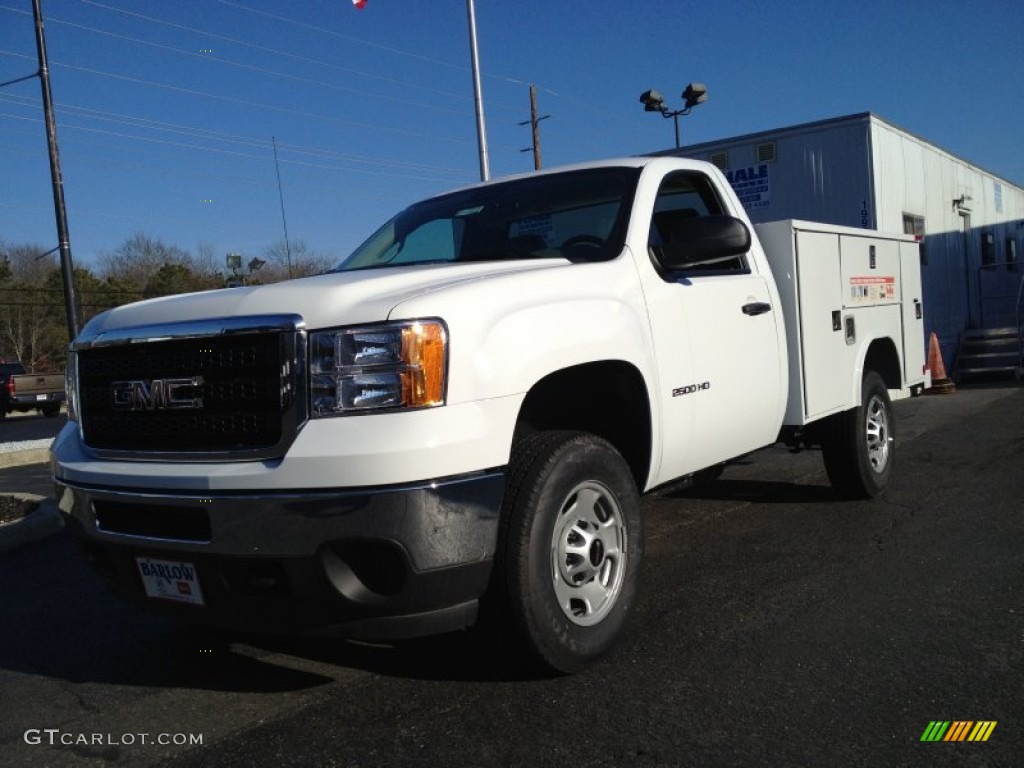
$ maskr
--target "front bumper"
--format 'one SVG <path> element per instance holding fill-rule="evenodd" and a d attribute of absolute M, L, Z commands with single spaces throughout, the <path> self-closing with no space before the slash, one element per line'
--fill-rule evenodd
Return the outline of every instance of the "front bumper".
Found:
<path fill-rule="evenodd" d="M 57 479 L 59 506 L 82 541 L 91 562 L 119 591 L 158 610 L 207 624 L 257 631 L 328 634 L 381 639 L 433 634 L 467 626 L 475 620 L 478 599 L 486 589 L 496 545 L 504 474 L 497 470 L 415 484 L 372 488 L 239 492 L 171 493 L 130 489 L 98 488 Z M 205 603 L 202 608 L 146 597 L 135 558 L 141 556 L 187 562 L 195 566 Z"/>

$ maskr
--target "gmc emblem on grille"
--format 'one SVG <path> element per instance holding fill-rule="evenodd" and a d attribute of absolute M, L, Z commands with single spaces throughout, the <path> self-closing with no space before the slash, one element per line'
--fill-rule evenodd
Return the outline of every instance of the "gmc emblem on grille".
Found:
<path fill-rule="evenodd" d="M 114 410 L 142 411 L 199 409 L 203 408 L 203 398 L 195 395 L 194 388 L 201 386 L 204 382 L 200 375 L 188 378 L 118 381 L 112 383 L 110 387 Z M 191 393 L 183 391 L 193 389 Z"/>

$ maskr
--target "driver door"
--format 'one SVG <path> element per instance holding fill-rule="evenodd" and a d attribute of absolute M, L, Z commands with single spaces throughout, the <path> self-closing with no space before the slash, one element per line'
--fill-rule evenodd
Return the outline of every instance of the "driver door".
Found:
<path fill-rule="evenodd" d="M 726 209 L 710 179 L 700 172 L 682 171 L 665 175 L 652 212 L 650 251 L 655 270 L 642 270 L 658 365 L 663 432 L 662 460 L 657 479 L 659 483 L 731 459 L 775 441 L 779 426 L 783 355 L 777 321 L 781 308 L 774 305 L 766 277 L 758 273 L 749 253 L 684 270 L 666 270 L 658 267 L 657 248 L 673 239 L 673 223 L 688 219 L 726 214 Z"/>

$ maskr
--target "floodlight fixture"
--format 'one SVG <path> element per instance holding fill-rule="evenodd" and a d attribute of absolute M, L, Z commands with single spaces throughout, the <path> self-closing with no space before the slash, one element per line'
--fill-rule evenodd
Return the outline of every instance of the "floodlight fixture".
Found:
<path fill-rule="evenodd" d="M 680 147 L 678 118 L 689 114 L 692 108 L 707 101 L 707 86 L 703 83 L 690 82 L 682 94 L 684 102 L 684 108 L 676 110 L 671 110 L 666 107 L 661 93 L 652 89 L 641 94 L 640 99 L 646 112 L 657 112 L 666 118 L 674 118 L 676 148 Z"/>
<path fill-rule="evenodd" d="M 690 83 L 682 93 L 682 97 L 685 103 L 685 109 L 688 110 L 699 104 L 706 102 L 707 98 L 707 89 L 705 84 L 701 83 Z"/>
<path fill-rule="evenodd" d="M 640 97 L 640 101 L 645 105 L 645 111 L 661 112 L 664 108 L 664 99 L 661 93 L 654 90 L 647 90 Z"/>

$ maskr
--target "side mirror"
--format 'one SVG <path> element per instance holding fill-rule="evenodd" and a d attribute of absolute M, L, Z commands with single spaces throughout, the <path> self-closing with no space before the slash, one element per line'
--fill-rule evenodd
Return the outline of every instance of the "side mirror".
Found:
<path fill-rule="evenodd" d="M 751 244 L 750 231 L 741 220 L 728 216 L 710 216 L 697 218 L 686 218 L 674 223 L 669 231 L 663 235 L 665 241 L 659 246 L 651 248 L 660 267 L 667 270 L 682 270 L 728 260 L 749 252 Z"/>

